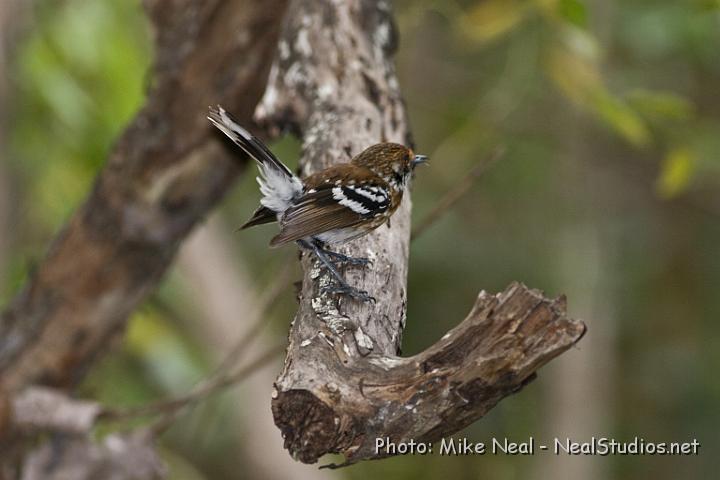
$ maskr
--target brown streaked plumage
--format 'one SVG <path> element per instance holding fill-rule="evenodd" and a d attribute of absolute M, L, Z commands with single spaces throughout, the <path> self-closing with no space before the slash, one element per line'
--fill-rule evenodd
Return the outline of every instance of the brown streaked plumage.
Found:
<path fill-rule="evenodd" d="M 402 190 L 391 188 L 387 181 L 367 167 L 352 162 L 336 165 L 303 179 L 304 192 L 294 205 L 283 214 L 279 221 L 281 228 L 281 232 L 270 241 L 272 247 L 308 237 L 320 237 L 323 242 L 332 244 L 344 242 L 363 235 L 382 225 L 395 212 L 402 198 Z M 338 202 L 337 188 L 342 188 L 348 203 L 352 201 L 358 202 L 362 206 L 353 209 Z M 358 191 L 366 192 L 381 200 L 377 203 L 368 199 L 367 203 L 360 203 L 366 199 Z M 380 144 L 393 149 L 396 144 Z M 363 214 L 363 208 L 369 212 Z"/>
<path fill-rule="evenodd" d="M 329 256 L 352 264 L 366 264 L 366 260 L 352 258 L 326 250 L 324 245 L 342 243 L 364 235 L 384 224 L 398 208 L 415 166 L 425 161 L 426 157 L 414 154 L 410 148 L 394 143 L 380 143 L 367 148 L 347 163 L 337 164 L 300 180 L 257 139 L 233 121 L 221 107 L 210 111 L 209 119 L 258 163 L 260 174 L 258 178 L 262 195 L 261 205 L 241 229 L 278 220 L 281 231 L 270 241 L 272 248 L 294 241 L 304 248 L 312 249 L 341 285 L 339 291 L 364 300 L 371 298 L 364 292 L 360 292 L 347 285 L 329 260 Z"/>

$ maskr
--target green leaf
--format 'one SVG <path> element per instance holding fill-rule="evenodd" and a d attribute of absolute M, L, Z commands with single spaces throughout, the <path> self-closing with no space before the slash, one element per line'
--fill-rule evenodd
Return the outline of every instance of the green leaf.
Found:
<path fill-rule="evenodd" d="M 669 151 L 664 159 L 660 174 L 656 183 L 656 190 L 659 195 L 664 198 L 672 198 L 685 191 L 690 183 L 696 164 L 696 156 L 693 151 L 685 147 L 681 147 Z"/>
<path fill-rule="evenodd" d="M 585 5 L 578 0 L 560 0 L 557 7 L 558 11 L 562 18 L 579 27 L 583 28 L 587 27 L 588 21 L 587 11 Z"/>
<path fill-rule="evenodd" d="M 591 93 L 590 102 L 595 113 L 619 134 L 632 144 L 638 147 L 645 147 L 649 145 L 651 141 L 651 136 L 649 128 L 643 120 L 631 107 L 602 87 Z"/>
<path fill-rule="evenodd" d="M 587 106 L 590 92 L 595 91 L 602 88 L 602 79 L 594 62 L 590 62 L 566 48 L 557 46 L 550 50 L 544 65 L 546 73 L 560 90 L 573 101 L 583 106 Z"/>
<path fill-rule="evenodd" d="M 509 32 L 524 20 L 530 6 L 529 2 L 514 0 L 484 0 L 474 7 L 462 19 L 461 26 L 465 35 L 479 43 L 485 43 L 502 36 Z"/>
<path fill-rule="evenodd" d="M 695 114 L 695 107 L 693 103 L 687 99 L 672 92 L 644 90 L 640 89 L 630 93 L 627 98 L 631 106 L 641 113 L 651 118 L 662 120 L 673 120 L 684 121 L 691 120 Z"/>
<path fill-rule="evenodd" d="M 645 147 L 651 143 L 651 134 L 649 128 L 641 116 L 629 105 L 610 92 L 605 84 L 596 62 L 579 53 L 563 44 L 555 47 L 550 50 L 545 66 L 546 72 L 560 90 L 571 100 L 594 114 L 629 142 L 638 147 Z"/>

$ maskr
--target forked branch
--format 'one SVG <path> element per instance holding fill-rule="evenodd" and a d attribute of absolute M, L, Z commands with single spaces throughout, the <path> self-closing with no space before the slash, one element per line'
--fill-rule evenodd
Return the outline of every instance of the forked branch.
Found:
<path fill-rule="evenodd" d="M 291 328 L 285 366 L 275 385 L 272 405 L 275 421 L 283 433 L 286 448 L 300 461 L 311 463 L 327 453 L 344 453 L 347 463 L 388 455 L 375 449 L 375 439 L 387 437 L 394 441 L 433 441 L 457 431 L 486 413 L 492 406 L 527 383 L 538 368 L 579 340 L 586 327 L 565 317 L 564 301 L 547 299 L 537 292 L 515 283 L 500 295 L 481 294 L 469 317 L 430 349 L 412 358 L 397 357 L 405 321 L 407 300 L 406 285 L 410 223 L 410 200 L 407 192 L 401 207 L 392 218 L 391 224 L 344 247 L 342 253 L 372 258 L 373 266 L 363 270 L 348 269 L 346 275 L 351 285 L 369 292 L 378 303 L 361 303 L 320 292 L 328 278 L 310 255 L 303 254 L 304 277 L 299 309 Z M 383 140 L 411 144 L 407 118 L 391 58 L 398 40 L 387 1 L 327 0 L 295 0 L 291 4 L 266 93 L 256 112 L 257 119 L 275 131 L 290 130 L 303 134 L 302 170 L 305 175 L 350 158 L 365 147 Z M 434 166 L 444 159 L 433 159 Z"/>

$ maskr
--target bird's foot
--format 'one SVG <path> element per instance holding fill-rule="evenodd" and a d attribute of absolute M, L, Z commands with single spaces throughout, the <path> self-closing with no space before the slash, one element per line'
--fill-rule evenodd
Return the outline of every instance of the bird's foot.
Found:
<path fill-rule="evenodd" d="M 340 263 L 345 263 L 349 265 L 365 267 L 371 263 L 370 259 L 363 257 L 352 257 L 344 254 L 323 249 L 324 253 L 336 261 Z"/>
<path fill-rule="evenodd" d="M 357 289 L 348 285 L 334 263 L 329 259 L 331 257 L 340 263 L 346 263 L 354 265 L 367 265 L 370 261 L 365 258 L 357 258 L 330 251 L 324 249 L 321 243 L 317 241 L 309 242 L 305 240 L 299 240 L 298 243 L 301 247 L 312 250 L 322 265 L 329 273 L 333 277 L 334 282 L 321 288 L 321 293 L 328 293 L 345 295 L 364 302 L 375 302 L 375 298 L 369 295 L 366 291 Z"/>
<path fill-rule="evenodd" d="M 370 302 L 375 303 L 376 299 L 369 295 L 367 291 L 358 289 L 351 286 L 346 283 L 339 283 L 338 283 L 322 287 L 321 288 L 321 293 L 327 293 L 345 295 L 363 302 Z"/>

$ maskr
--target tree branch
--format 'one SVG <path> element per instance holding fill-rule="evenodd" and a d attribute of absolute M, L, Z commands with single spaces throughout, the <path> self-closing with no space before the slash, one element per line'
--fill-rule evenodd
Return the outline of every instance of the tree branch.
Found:
<path fill-rule="evenodd" d="M 152 75 L 153 83 L 146 105 L 121 137 L 88 197 L 53 242 L 46 257 L 23 290 L 0 317 L 0 390 L 11 392 L 33 381 L 57 385 L 74 383 L 119 330 L 132 310 L 152 291 L 174 257 L 179 242 L 221 198 L 240 171 L 224 152 L 204 118 L 208 104 L 225 103 L 246 124 L 264 88 L 286 1 L 282 0 L 237 3 L 218 0 L 179 0 L 171 2 L 146 0 L 146 7 L 156 33 L 156 58 Z"/>
<path fill-rule="evenodd" d="M 433 441 L 461 429 L 484 414 L 502 398 L 518 390 L 532 378 L 535 370 L 576 342 L 583 334 L 585 325 L 565 318 L 563 300 L 550 301 L 537 292 L 515 283 L 496 297 L 483 292 L 467 319 L 428 350 L 412 358 L 397 358 L 406 314 L 406 284 L 411 202 L 407 193 L 390 224 L 343 247 L 343 253 L 372 258 L 372 268 L 345 271 L 350 284 L 366 290 L 378 300 L 375 304 L 362 303 L 319 292 L 328 277 L 310 255 L 302 253 L 304 274 L 300 307 L 292 324 L 284 370 L 276 381 L 272 405 L 274 417 L 292 456 L 310 464 L 326 453 L 344 453 L 347 463 L 388 455 L 375 450 L 375 439 Z M 302 172 L 307 175 L 334 163 L 346 161 L 367 146 L 383 140 L 411 144 L 407 120 L 391 58 L 398 40 L 387 1 L 337 1 L 294 0 L 290 7 L 266 93 L 255 116 L 273 131 L 292 130 L 303 134 Z"/>

